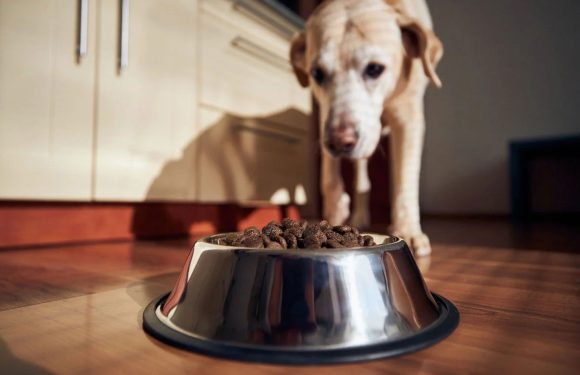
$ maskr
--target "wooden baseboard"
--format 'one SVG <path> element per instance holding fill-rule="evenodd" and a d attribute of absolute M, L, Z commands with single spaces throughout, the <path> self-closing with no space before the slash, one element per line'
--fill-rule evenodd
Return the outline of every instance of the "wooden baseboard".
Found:
<path fill-rule="evenodd" d="M 80 203 L 24 202 L 0 201 L 0 248 L 10 248 L 30 246 L 41 246 L 84 242 L 139 239 L 143 238 L 172 237 L 191 235 L 197 236 L 216 232 L 233 231 L 252 225 L 263 225 L 272 220 L 279 220 L 286 216 L 297 218 L 301 217 L 298 206 L 286 206 L 244 207 L 236 204 L 204 204 L 156 203 Z"/>
<path fill-rule="evenodd" d="M 297 218 L 303 217 L 300 208 L 293 206 L 276 206 L 244 207 L 237 204 L 161 203 L 83 203 L 61 202 L 19 201 L 0 201 L 0 249 L 36 246 L 44 246 L 105 241 L 187 236 L 199 236 L 217 232 L 234 231 L 253 225 L 261 226 L 272 220 L 279 220 L 286 216 Z M 442 215 L 432 214 L 423 214 L 422 219 L 483 219 L 507 219 L 507 215 Z M 372 209 L 373 223 L 384 223 L 384 228 L 388 223 L 388 205 L 373 199 Z M 373 213 L 382 213 L 380 217 Z"/>

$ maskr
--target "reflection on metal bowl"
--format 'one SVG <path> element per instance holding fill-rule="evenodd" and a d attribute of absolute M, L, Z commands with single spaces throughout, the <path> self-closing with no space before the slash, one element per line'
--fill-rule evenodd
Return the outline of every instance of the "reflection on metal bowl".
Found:
<path fill-rule="evenodd" d="M 459 315 L 453 304 L 429 291 L 405 242 L 395 237 L 372 234 L 380 245 L 363 248 L 335 249 L 303 249 L 281 250 L 241 248 L 211 244 L 211 237 L 198 241 L 192 250 L 173 291 L 152 302 L 144 311 L 144 329 L 165 342 L 195 351 L 216 356 L 252 361 L 300 364 L 352 362 L 386 357 L 415 351 L 438 342 L 450 334 L 458 324 Z"/>

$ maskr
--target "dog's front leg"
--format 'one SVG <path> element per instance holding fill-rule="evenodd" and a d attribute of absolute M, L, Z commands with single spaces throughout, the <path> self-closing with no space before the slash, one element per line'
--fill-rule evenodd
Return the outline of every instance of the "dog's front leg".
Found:
<path fill-rule="evenodd" d="M 322 158 L 321 185 L 321 190 L 323 198 L 323 217 L 333 225 L 343 224 L 347 219 L 349 215 L 349 209 L 350 199 L 348 195 L 344 190 L 344 185 L 341 174 L 340 167 L 340 160 L 329 155 L 323 151 Z"/>
<path fill-rule="evenodd" d="M 368 174 L 368 159 L 359 159 L 355 161 L 355 174 L 356 178 L 355 183 L 355 193 L 352 218 L 351 219 L 351 224 L 360 229 L 368 229 L 370 225 L 370 218 L 369 207 L 371 183 Z"/>
<path fill-rule="evenodd" d="M 393 204 L 391 216 L 391 226 L 390 231 L 408 241 L 414 252 L 418 256 L 431 254 L 431 246 L 428 238 L 422 231 L 420 223 L 419 202 L 419 182 L 421 158 L 425 126 L 422 107 L 419 103 L 405 108 L 399 108 L 388 119 L 391 129 L 390 133 L 393 185 Z"/>

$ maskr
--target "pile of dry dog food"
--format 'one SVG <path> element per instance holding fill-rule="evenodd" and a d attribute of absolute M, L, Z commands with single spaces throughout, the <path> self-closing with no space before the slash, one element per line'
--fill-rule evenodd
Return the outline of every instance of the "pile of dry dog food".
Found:
<path fill-rule="evenodd" d="M 255 248 L 282 249 L 301 249 L 338 248 L 372 246 L 376 245 L 372 236 L 368 235 L 361 235 L 357 228 L 346 225 L 332 226 L 325 220 L 318 223 L 309 223 L 304 220 L 298 222 L 285 217 L 280 223 L 273 221 L 264 226 L 261 231 L 256 227 L 249 227 L 242 232 L 232 233 L 222 237 L 216 237 L 214 243 L 222 245 L 237 246 Z"/>

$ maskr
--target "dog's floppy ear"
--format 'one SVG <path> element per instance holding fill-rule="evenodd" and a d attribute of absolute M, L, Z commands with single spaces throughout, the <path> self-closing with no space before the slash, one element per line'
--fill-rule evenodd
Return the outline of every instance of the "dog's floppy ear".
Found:
<path fill-rule="evenodd" d="M 306 69 L 306 38 L 304 32 L 295 34 L 291 42 L 290 55 L 290 61 L 295 74 L 298 80 L 302 87 L 307 87 L 309 84 L 309 75 Z"/>
<path fill-rule="evenodd" d="M 420 58 L 426 75 L 438 87 L 442 86 L 441 81 L 435 71 L 436 66 L 443 54 L 443 46 L 441 42 L 433 32 L 424 26 L 418 21 L 414 19 L 403 16 L 399 18 L 399 25 L 401 29 L 404 47 L 408 56 L 412 58 Z"/>

